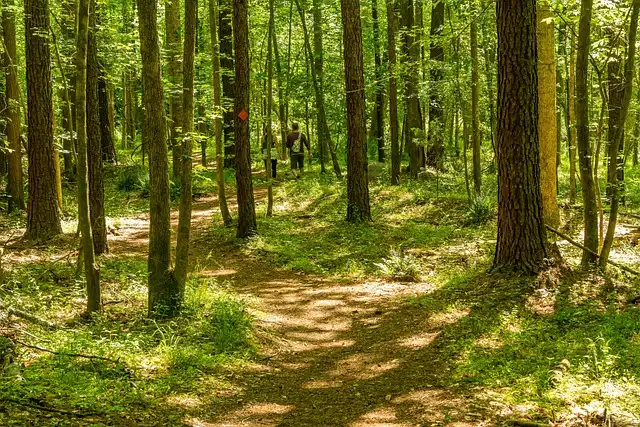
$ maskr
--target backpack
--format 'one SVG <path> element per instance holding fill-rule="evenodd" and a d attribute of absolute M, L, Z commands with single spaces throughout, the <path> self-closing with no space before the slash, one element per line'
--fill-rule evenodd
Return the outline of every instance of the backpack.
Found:
<path fill-rule="evenodd" d="M 302 134 L 300 131 L 298 137 L 293 143 L 291 149 L 292 152 L 296 153 L 300 153 L 302 150 Z"/>

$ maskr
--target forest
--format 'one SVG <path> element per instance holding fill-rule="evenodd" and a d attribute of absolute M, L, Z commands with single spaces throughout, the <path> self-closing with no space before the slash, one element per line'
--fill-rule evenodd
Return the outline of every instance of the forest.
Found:
<path fill-rule="evenodd" d="M 0 390 L 0 426 L 522 426 L 639 426 L 640 420 L 640 61 L 637 56 L 639 0 L 0 0 Z"/>

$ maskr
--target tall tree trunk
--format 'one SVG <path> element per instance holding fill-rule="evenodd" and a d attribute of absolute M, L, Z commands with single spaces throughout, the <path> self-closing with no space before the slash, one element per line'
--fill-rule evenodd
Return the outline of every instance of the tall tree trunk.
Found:
<path fill-rule="evenodd" d="M 249 126 L 249 83 L 250 75 L 249 52 L 248 7 L 248 0 L 234 0 L 233 5 L 235 56 L 235 104 L 234 108 L 235 128 L 235 153 L 238 215 L 237 238 L 245 238 L 255 234 L 257 230 L 250 155 Z"/>
<path fill-rule="evenodd" d="M 228 226 L 232 224 L 233 220 L 228 208 L 225 189 L 224 170 L 224 152 L 222 140 L 222 109 L 221 96 L 220 59 L 218 39 L 218 6 L 216 0 L 209 0 L 209 15 L 212 58 L 212 67 L 213 73 L 212 78 L 213 88 L 214 126 L 216 150 L 216 169 L 218 193 L 219 205 L 224 224 Z"/>
<path fill-rule="evenodd" d="M 279 116 L 281 137 L 282 151 L 281 155 L 284 156 L 284 145 L 286 140 L 287 134 L 286 107 L 285 105 L 286 101 L 284 93 L 284 88 L 282 76 L 283 72 L 282 70 L 278 46 L 277 34 L 274 30 L 272 33 L 272 37 L 274 52 L 273 50 L 276 69 L 276 73 L 278 89 L 279 109 Z"/>
<path fill-rule="evenodd" d="M 129 148 L 128 133 L 128 125 L 129 113 L 130 103 L 129 105 L 130 97 L 128 94 L 129 89 L 128 80 L 128 73 L 126 70 L 122 75 L 123 102 L 123 116 L 121 122 L 121 147 L 124 151 Z"/>
<path fill-rule="evenodd" d="M 624 136 L 624 129 L 630 103 L 632 97 L 634 70 L 635 64 L 636 42 L 638 19 L 640 11 L 640 0 L 633 0 L 632 11 L 630 21 L 627 55 L 625 66 L 623 84 L 621 106 L 614 131 L 614 137 L 610 143 L 609 152 L 614 164 L 618 165 L 619 146 L 623 146 Z M 600 268 L 604 270 L 606 268 L 614 238 L 621 195 L 621 186 L 622 182 L 618 182 L 618 173 L 612 173 L 611 194 L 611 206 L 607 231 L 603 244 L 600 259 Z M 621 163 L 619 167 L 624 167 Z"/>
<path fill-rule="evenodd" d="M 443 77 L 442 68 L 444 61 L 444 49 L 442 45 L 443 41 L 439 39 L 441 38 L 444 26 L 444 0 L 435 0 L 432 4 L 432 10 L 430 38 L 430 57 L 432 64 L 430 75 L 431 82 L 429 110 L 429 149 L 427 155 L 427 164 L 432 167 L 438 168 L 442 168 L 443 154 L 444 154 L 443 121 L 444 114 L 443 109 L 443 98 L 441 84 Z"/>
<path fill-rule="evenodd" d="M 273 0 L 269 0 L 269 8 L 270 14 L 269 21 L 267 57 L 267 91 L 266 95 L 267 99 L 266 120 L 267 131 L 266 152 L 266 159 L 265 163 L 266 167 L 267 195 L 267 208 L 266 215 L 271 218 L 273 211 L 273 194 L 272 171 L 271 157 L 272 143 L 274 137 L 273 133 L 272 124 L 273 94 L 273 46 L 275 38 L 274 20 L 275 20 Z"/>
<path fill-rule="evenodd" d="M 418 90 L 418 74 L 420 70 L 419 51 L 419 45 L 415 43 L 414 28 L 414 13 L 413 0 L 401 0 L 405 35 L 404 36 L 403 50 L 407 61 L 405 75 L 405 94 L 406 138 L 406 148 L 409 153 L 410 162 L 409 167 L 412 178 L 417 178 L 421 164 L 421 159 L 420 150 L 416 141 L 417 137 L 422 129 L 423 124 L 420 115 L 420 110 Z"/>
<path fill-rule="evenodd" d="M 101 140 L 102 142 L 98 94 L 99 67 L 97 59 L 96 22 L 96 0 L 86 0 L 90 2 L 89 11 L 89 22 L 86 67 L 86 135 L 90 217 L 94 251 L 97 256 L 108 252 L 106 225 L 104 206 L 104 195 L 102 149 Z"/>
<path fill-rule="evenodd" d="M 576 67 L 576 84 L 575 88 L 576 96 L 575 108 L 576 112 L 577 146 L 579 155 L 580 175 L 582 189 L 584 212 L 584 245 L 588 250 L 583 251 L 582 262 L 583 268 L 588 268 L 596 264 L 597 258 L 593 253 L 597 253 L 599 244 L 598 229 L 597 206 L 592 160 L 593 150 L 589 138 L 589 121 L 588 66 L 590 42 L 590 35 L 593 0 L 583 0 L 581 4 Z"/>
<path fill-rule="evenodd" d="M 482 179 L 481 160 L 480 133 L 479 125 L 480 123 L 479 109 L 480 95 L 479 91 L 478 52 L 477 27 L 475 17 L 471 16 L 472 21 L 470 27 L 470 38 L 472 69 L 472 76 L 471 80 L 472 100 L 471 114 L 472 122 L 472 138 L 473 164 L 473 171 L 474 193 L 475 198 L 481 197 L 481 183 Z"/>
<path fill-rule="evenodd" d="M 170 195 L 168 157 L 166 139 L 166 125 L 164 113 L 163 93 L 158 30 L 157 25 L 157 0 L 138 0 L 140 47 L 144 85 L 143 96 L 143 106 L 145 110 L 145 120 L 142 139 L 147 141 L 150 157 L 149 161 L 150 181 L 150 221 L 148 267 L 148 283 L 149 287 L 148 302 L 149 315 L 154 314 L 159 308 L 168 308 L 171 315 L 180 299 L 179 289 L 171 273 L 170 242 L 171 238 L 170 219 Z"/>
<path fill-rule="evenodd" d="M 575 93 L 576 87 L 576 69 L 575 65 L 576 47 L 575 37 L 572 31 L 570 39 L 571 48 L 568 69 L 568 112 L 567 119 L 569 156 L 570 178 L 570 196 L 569 194 L 570 203 L 575 203 L 577 195 L 576 170 L 577 142 L 576 107 L 575 109 L 576 101 Z"/>
<path fill-rule="evenodd" d="M 88 164 L 88 117 L 90 113 L 87 110 L 87 72 L 88 58 L 89 18 L 90 0 L 79 0 L 78 7 L 78 17 L 76 55 L 76 123 L 78 147 L 78 208 L 79 228 L 81 232 L 82 250 L 88 299 L 87 304 L 87 313 L 99 311 L 101 307 L 99 269 L 95 261 L 94 246 L 89 202 L 90 196 Z"/>
<path fill-rule="evenodd" d="M 380 51 L 380 32 L 378 14 L 378 0 L 372 0 L 372 6 L 373 31 L 374 43 L 374 58 L 376 83 L 375 88 L 375 124 L 376 126 L 374 134 L 377 142 L 378 162 L 382 163 L 385 161 L 384 134 L 384 84 L 382 74 L 382 63 Z"/>
<path fill-rule="evenodd" d="M 536 0 L 497 0 L 498 53 L 498 116 L 497 141 L 498 179 L 499 183 L 498 234 L 494 268 L 506 268 L 530 274 L 538 271 L 542 266 L 547 255 L 547 239 L 543 219 L 542 198 L 540 186 L 540 175 L 538 129 L 538 96 L 536 36 Z"/>
<path fill-rule="evenodd" d="M 491 143 L 494 155 L 494 160 L 495 162 L 496 144 L 496 126 L 495 107 L 494 86 L 495 64 L 495 45 L 494 45 L 490 35 L 490 31 L 487 27 L 486 23 L 486 19 L 483 19 L 482 30 L 484 42 L 484 54 L 488 104 L 488 108 Z M 495 31 L 495 26 L 491 28 Z"/>
<path fill-rule="evenodd" d="M 175 268 L 174 272 L 181 300 L 184 292 L 188 269 L 192 208 L 192 159 L 194 128 L 194 83 L 196 36 L 196 27 L 198 0 L 184 0 L 185 9 L 184 13 L 185 19 L 183 72 L 183 82 L 182 86 L 183 94 L 182 106 L 183 110 L 183 131 L 181 153 L 180 201 Z"/>
<path fill-rule="evenodd" d="M 327 144 L 332 161 L 334 172 L 339 180 L 342 175 L 338 161 L 335 146 L 331 137 L 327 122 L 324 104 L 323 74 L 322 65 L 318 65 L 318 60 L 313 57 L 307 29 L 305 14 L 303 9 L 299 0 L 295 0 L 300 17 L 303 29 L 304 43 L 308 61 L 311 65 L 311 75 L 314 88 L 318 122 L 318 140 L 323 139 Z M 321 8 L 314 8 L 314 21 L 322 22 L 315 15 Z M 322 57 L 320 57 L 320 64 L 322 64 Z M 317 43 L 315 37 L 313 41 Z M 320 47 L 319 52 L 323 49 Z"/>
<path fill-rule="evenodd" d="M 366 117 L 364 87 L 364 68 L 361 19 L 360 14 L 360 0 L 341 0 L 341 6 L 343 29 L 345 74 L 347 109 L 347 192 L 348 199 L 347 216 L 347 221 L 352 222 L 369 221 L 371 217 L 368 183 L 368 171 L 366 133 Z"/>
<path fill-rule="evenodd" d="M 397 63 L 396 56 L 396 44 L 395 31 L 396 21 L 395 0 L 386 0 L 387 12 L 387 39 L 388 43 L 387 50 L 388 54 L 389 84 L 389 106 L 390 126 L 391 148 L 391 185 L 399 185 L 400 171 L 401 155 L 398 131 L 397 87 L 396 80 L 396 67 Z"/>
<path fill-rule="evenodd" d="M 16 58 L 17 49 L 15 23 L 14 0 L 5 0 L 2 12 L 2 25 L 4 40 L 4 58 L 6 82 L 7 116 L 8 121 L 6 129 L 7 133 L 8 148 L 11 150 L 8 155 L 8 191 L 10 195 L 8 206 L 8 211 L 25 210 L 25 204 L 23 186 L 22 153 L 20 138 L 21 117 L 20 110 L 20 91 Z"/>
<path fill-rule="evenodd" d="M 235 121 L 234 114 L 234 103 L 236 86 L 234 82 L 234 59 L 233 44 L 232 15 L 233 0 L 219 0 L 219 24 L 220 60 L 222 75 L 222 88 L 224 100 L 223 106 L 224 110 L 223 126 L 225 151 L 225 167 L 228 168 L 234 167 L 235 163 L 234 126 Z"/>
<path fill-rule="evenodd" d="M 180 131 L 183 125 L 182 99 L 183 101 L 182 78 L 181 31 L 180 14 L 180 0 L 168 0 L 165 4 L 165 31 L 167 59 L 167 75 L 169 84 L 170 100 L 170 109 L 171 113 L 170 120 L 171 124 L 170 129 L 170 144 L 172 151 L 172 159 L 173 177 L 177 180 L 181 175 L 182 160 Z"/>
<path fill-rule="evenodd" d="M 556 117 L 556 72 L 555 49 L 555 31 L 552 14 L 548 0 L 538 0 L 537 28 L 538 44 L 538 80 L 539 108 L 538 127 L 540 146 L 540 175 L 542 194 L 543 215 L 545 224 L 557 228 L 560 220 L 557 198 L 556 176 L 558 133 Z"/>
<path fill-rule="evenodd" d="M 26 66 L 28 121 L 28 168 L 29 196 L 27 214 L 27 226 L 26 237 L 34 239 L 44 239 L 61 233 L 60 212 L 57 199 L 56 168 L 53 128 L 54 124 L 50 55 L 49 43 L 46 35 L 50 24 L 48 0 L 26 0 L 24 13 L 26 42 Z"/>
<path fill-rule="evenodd" d="M 113 130 L 111 106 L 109 90 L 109 85 L 106 74 L 102 68 L 100 68 L 100 74 L 98 84 L 99 112 L 100 120 L 102 157 L 105 162 L 112 163 L 116 163 L 116 152 L 113 137 Z"/>

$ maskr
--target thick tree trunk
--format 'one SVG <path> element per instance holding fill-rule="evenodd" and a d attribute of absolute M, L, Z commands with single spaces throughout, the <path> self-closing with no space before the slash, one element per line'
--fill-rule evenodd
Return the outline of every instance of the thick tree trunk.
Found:
<path fill-rule="evenodd" d="M 99 67 L 97 59 L 96 24 L 96 0 L 86 0 L 90 2 L 88 40 L 86 66 L 86 135 L 90 217 L 94 251 L 97 256 L 108 252 L 106 225 L 104 206 L 104 186 L 103 182 L 102 141 L 98 93 Z"/>
<path fill-rule="evenodd" d="M 391 148 L 391 185 L 399 185 L 401 156 L 398 128 L 397 92 L 396 73 L 396 46 L 395 29 L 396 23 L 395 0 L 386 0 L 387 4 L 387 39 L 388 43 L 387 50 L 388 54 L 389 84 L 389 106 L 390 126 Z"/>
<path fill-rule="evenodd" d="M 368 171 L 366 133 L 366 118 L 364 88 L 364 68 L 361 19 L 360 14 L 360 0 L 341 0 L 341 6 L 343 29 L 345 75 L 347 106 L 347 181 L 347 194 L 348 198 L 347 221 L 352 222 L 369 221 L 371 217 L 368 184 Z"/>
<path fill-rule="evenodd" d="M 223 128 L 225 151 L 225 168 L 231 168 L 235 166 L 234 125 L 235 127 L 234 104 L 236 86 L 234 82 L 234 61 L 232 19 L 233 17 L 233 0 L 219 0 L 219 22 L 220 62 L 222 73 L 222 83 L 224 115 L 223 120 L 224 127 Z"/>
<path fill-rule="evenodd" d="M 5 0 L 2 12 L 2 25 L 4 40 L 4 58 L 6 82 L 7 122 L 6 128 L 8 147 L 11 150 L 8 155 L 8 192 L 10 196 L 8 207 L 9 212 L 25 209 L 25 204 L 23 186 L 22 153 L 20 138 L 21 117 L 20 110 L 20 90 L 18 78 L 18 70 L 16 61 L 16 38 L 14 0 Z"/>
<path fill-rule="evenodd" d="M 92 113 L 98 113 L 96 108 L 91 114 L 87 107 L 92 107 L 87 101 L 87 71 L 89 52 L 88 44 L 89 34 L 89 12 L 91 0 L 79 0 L 77 21 L 76 70 L 76 105 L 77 109 L 76 122 L 78 149 L 78 211 L 79 229 L 81 233 L 82 251 L 88 299 L 87 306 L 87 313 L 99 311 L 101 307 L 99 269 L 95 261 L 92 225 L 90 214 L 90 199 L 88 153 L 88 126 Z M 91 97 L 97 98 L 96 88 L 95 86 Z"/>
<path fill-rule="evenodd" d="M 560 220 L 557 198 L 556 176 L 558 133 L 556 117 L 556 72 L 555 49 L 555 31 L 552 14 L 548 0 L 539 0 L 537 19 L 538 53 L 538 80 L 539 108 L 538 127 L 540 146 L 540 172 L 543 212 L 545 224 L 554 228 L 558 227 Z"/>
<path fill-rule="evenodd" d="M 250 76 L 248 26 L 248 0 L 234 0 L 234 15 L 235 69 L 235 104 L 234 109 L 235 131 L 235 153 L 238 215 L 237 238 L 245 238 L 255 234 L 257 230 L 250 155 L 249 126 L 249 82 Z"/>
<path fill-rule="evenodd" d="M 46 35 L 50 24 L 48 0 L 25 0 L 26 69 L 28 118 L 28 168 L 29 196 L 27 214 L 27 226 L 26 237 L 36 239 L 44 239 L 61 233 L 60 213 L 57 199 L 56 166 L 53 129 L 54 123 L 50 53 L 48 39 Z"/>
<path fill-rule="evenodd" d="M 183 82 L 182 86 L 183 94 L 182 104 L 183 108 L 183 130 L 181 156 L 180 200 L 175 269 L 175 278 L 178 285 L 181 299 L 184 292 L 188 268 L 192 209 L 192 160 L 194 125 L 194 83 L 195 61 L 197 0 L 184 0 L 185 8 L 184 54 L 183 67 Z"/>
<path fill-rule="evenodd" d="M 506 268 L 529 274 L 537 272 L 542 266 L 547 255 L 547 240 L 543 217 L 540 177 L 538 129 L 538 96 L 536 36 L 536 0 L 497 0 L 498 53 L 498 106 L 497 151 L 499 187 L 498 234 L 494 268 Z"/>
<path fill-rule="evenodd" d="M 583 0 L 581 6 L 576 67 L 576 100 L 575 107 L 576 111 L 577 145 L 579 154 L 580 176 L 582 187 L 584 214 L 584 245 L 589 251 L 583 251 L 582 264 L 584 268 L 589 268 L 597 263 L 597 257 L 592 253 L 597 253 L 599 245 L 597 206 L 592 160 L 593 150 L 589 138 L 589 115 L 588 68 L 590 41 L 590 28 L 591 24 L 593 0 Z"/>
<path fill-rule="evenodd" d="M 441 84 L 443 77 L 442 67 L 444 62 L 444 54 L 443 41 L 439 40 L 442 35 L 444 24 L 444 0 L 435 0 L 432 4 L 430 51 L 430 57 L 432 64 L 430 74 L 431 84 L 429 110 L 429 143 L 427 155 L 427 165 L 436 168 L 442 168 L 443 154 L 444 154 L 443 121 L 444 114 L 443 107 L 443 98 Z"/>
<path fill-rule="evenodd" d="M 213 74 L 212 78 L 213 88 L 214 126 L 216 150 L 216 169 L 218 193 L 219 205 L 224 224 L 228 226 L 232 224 L 232 217 L 229 211 L 226 198 L 224 174 L 224 152 L 222 140 L 222 115 L 220 65 L 220 59 L 218 39 L 218 6 L 216 0 L 209 0 L 209 15 L 212 58 L 212 66 Z"/>
<path fill-rule="evenodd" d="M 408 62 L 405 66 L 405 112 L 407 129 L 405 134 L 406 138 L 406 149 L 408 150 L 410 160 L 409 167 L 412 178 L 417 178 L 421 165 L 421 153 L 416 140 L 423 129 L 423 124 L 420 115 L 420 110 L 418 88 L 418 76 L 420 71 L 419 50 L 419 45 L 415 43 L 414 28 L 414 15 L 413 0 L 401 0 L 405 35 L 404 36 L 403 50 Z"/>
<path fill-rule="evenodd" d="M 115 163 L 117 159 L 116 154 L 115 146 L 113 138 L 112 105 L 110 99 L 109 85 L 105 71 L 101 69 L 98 85 L 99 109 L 101 136 L 101 142 L 102 156 L 103 160 L 109 163 Z"/>
<path fill-rule="evenodd" d="M 166 139 L 166 125 L 164 113 L 163 93 L 158 30 L 157 25 L 157 7 L 156 0 L 138 0 L 140 44 L 144 85 L 143 96 L 143 106 L 145 110 L 145 120 L 142 139 L 147 141 L 150 157 L 149 161 L 150 181 L 150 222 L 148 267 L 149 281 L 148 307 L 150 316 L 160 309 L 167 309 L 169 315 L 174 313 L 180 300 L 180 293 L 170 269 L 171 265 L 170 242 L 171 238 L 170 219 L 170 195 L 168 157 Z"/>
<path fill-rule="evenodd" d="M 473 169 L 474 195 L 478 199 L 481 195 L 482 178 L 481 161 L 480 131 L 479 127 L 480 123 L 479 108 L 480 97 L 479 88 L 478 42 L 477 37 L 477 26 L 475 21 L 474 17 L 470 26 L 470 40 L 471 50 L 472 72 L 471 84 L 472 98 L 471 116 L 472 120 L 472 135 Z"/>
<path fill-rule="evenodd" d="M 182 61 L 180 11 L 180 0 L 168 0 L 165 4 L 165 31 L 167 63 L 167 74 L 169 86 L 170 98 L 170 109 L 171 113 L 170 118 L 170 144 L 172 151 L 172 159 L 173 177 L 176 181 L 181 175 L 182 160 L 180 130 L 183 126 L 183 121 L 182 102 L 183 98 L 182 81 Z"/>

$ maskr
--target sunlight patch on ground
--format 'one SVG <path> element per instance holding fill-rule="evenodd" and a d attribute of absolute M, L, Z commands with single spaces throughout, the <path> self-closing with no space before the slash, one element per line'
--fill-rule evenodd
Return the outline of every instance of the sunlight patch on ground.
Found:
<path fill-rule="evenodd" d="M 382 408 L 377 408 L 361 416 L 359 420 L 348 425 L 351 427 L 398 427 L 413 426 L 416 424 L 411 424 L 399 422 L 396 415 L 396 411 L 392 408 L 388 407 L 380 407 Z"/>
<path fill-rule="evenodd" d="M 321 348 L 328 349 L 340 347 L 349 347 L 354 345 L 355 341 L 350 339 L 330 341 L 331 342 L 323 342 L 311 344 L 311 343 L 304 341 L 291 340 L 287 339 L 287 341 L 290 345 L 292 351 L 297 352 L 313 351 Z"/>
<path fill-rule="evenodd" d="M 302 388 L 307 389 L 322 389 L 335 388 L 342 387 L 344 381 L 338 380 L 312 380 L 302 385 Z"/>
<path fill-rule="evenodd" d="M 407 348 L 417 350 L 428 346 L 440 335 L 440 331 L 436 333 L 422 333 L 414 335 L 410 337 L 405 338 L 397 340 L 397 345 Z"/>
<path fill-rule="evenodd" d="M 447 311 L 440 312 L 435 314 L 430 317 L 429 322 L 430 325 L 440 327 L 453 324 L 457 322 L 461 319 L 469 315 L 471 311 L 469 307 L 461 308 L 450 307 Z"/>
<path fill-rule="evenodd" d="M 197 407 L 202 404 L 201 399 L 195 396 L 182 394 L 183 395 L 176 395 L 167 397 L 167 403 L 178 406 L 184 408 L 193 408 Z"/>
<path fill-rule="evenodd" d="M 377 361 L 375 355 L 359 354 L 348 357 L 338 362 L 336 368 L 329 374 L 333 377 L 338 378 L 343 378 L 357 380 L 369 380 L 377 377 L 400 366 L 400 360 L 396 359 L 385 361 Z"/>

